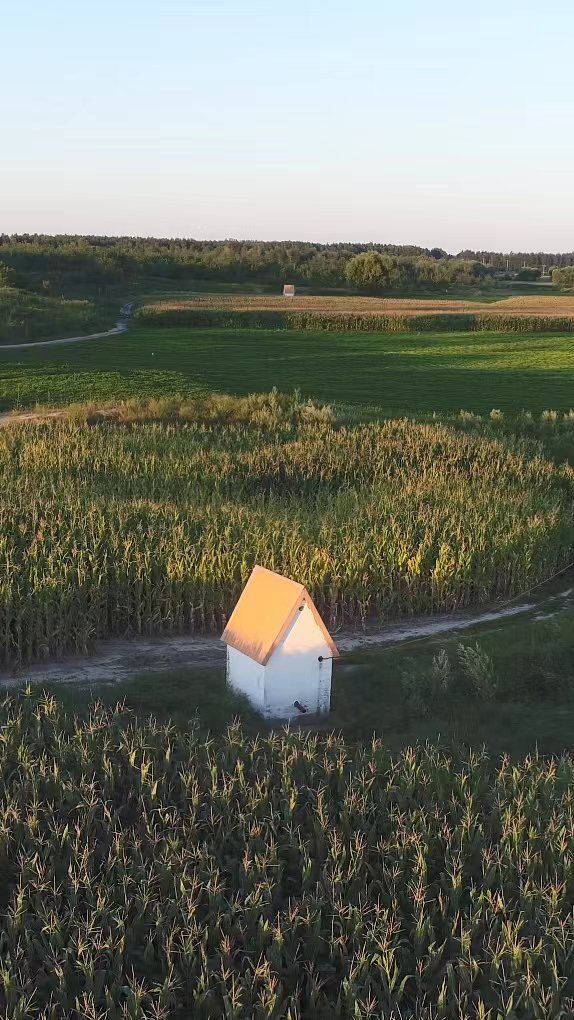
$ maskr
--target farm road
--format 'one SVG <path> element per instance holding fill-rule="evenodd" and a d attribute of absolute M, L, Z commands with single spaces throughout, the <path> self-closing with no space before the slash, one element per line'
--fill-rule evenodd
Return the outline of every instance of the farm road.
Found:
<path fill-rule="evenodd" d="M 225 661 L 225 648 L 217 637 L 176 636 L 156 639 L 113 640 L 99 644 L 93 655 L 69 657 L 59 662 L 24 667 L 17 671 L 0 672 L 0 687 L 8 688 L 57 683 L 86 685 L 105 684 L 120 684 L 143 674 L 155 673 L 186 668 L 223 668 Z M 550 618 L 563 611 L 574 608 L 574 587 L 543 594 L 538 600 L 524 601 L 474 614 L 434 616 L 398 623 L 370 633 L 342 632 L 334 636 L 342 654 L 362 650 L 375 651 L 390 646 L 481 626 L 497 625 L 502 620 L 529 613 L 533 623 Z"/>

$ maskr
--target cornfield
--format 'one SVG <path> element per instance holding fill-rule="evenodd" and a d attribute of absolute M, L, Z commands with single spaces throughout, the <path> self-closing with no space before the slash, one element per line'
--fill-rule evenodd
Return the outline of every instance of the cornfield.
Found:
<path fill-rule="evenodd" d="M 95 708 L 88 718 L 66 717 L 52 698 L 27 696 L 0 705 L 1 917 L 0 1007 L 5 1020 L 240 1020 L 368 1020 L 565 1020 L 574 1016 L 574 765 L 569 758 L 548 761 L 532 756 L 518 766 L 504 759 L 496 768 L 483 753 L 446 751 L 427 745 L 392 758 L 379 740 L 352 750 L 339 737 L 282 731 L 248 741 L 236 724 L 221 736 L 205 740 L 194 727 L 184 735 L 170 726 L 137 722 L 124 711 Z"/>
<path fill-rule="evenodd" d="M 18 663 L 89 650 L 100 637 L 220 631 L 256 561 L 298 579 L 309 588 L 331 627 L 364 625 L 372 613 L 383 619 L 404 614 L 455 610 L 477 602 L 512 595 L 564 566 L 572 556 L 574 528 L 574 472 L 544 460 L 536 441 L 506 442 L 437 425 L 421 425 L 405 420 L 353 428 L 331 426 L 320 408 L 304 404 L 294 417 L 274 394 L 253 404 L 252 421 L 190 420 L 184 423 L 55 422 L 11 427 L 0 431 L 0 653 L 5 663 Z"/>
<path fill-rule="evenodd" d="M 566 296 L 562 297 L 529 296 L 486 302 L 440 299 L 403 299 L 399 298 L 300 296 L 287 300 L 281 297 L 258 295 L 196 295 L 192 299 L 159 301 L 141 306 L 136 313 L 137 320 L 147 326 L 171 327 L 175 326 L 311 330 L 322 331 L 380 331 L 389 333 L 448 331 L 542 332 L 574 332 L 574 298 Z"/>

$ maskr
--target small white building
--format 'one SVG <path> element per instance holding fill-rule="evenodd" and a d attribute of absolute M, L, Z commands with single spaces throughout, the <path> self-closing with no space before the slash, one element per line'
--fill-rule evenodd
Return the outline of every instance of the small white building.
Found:
<path fill-rule="evenodd" d="M 232 688 L 246 695 L 255 709 L 264 716 L 271 718 L 289 719 L 305 713 L 328 713 L 330 705 L 332 661 L 339 653 L 310 596 L 303 585 L 260 566 L 255 566 L 221 638 L 227 645 L 227 679 Z"/>

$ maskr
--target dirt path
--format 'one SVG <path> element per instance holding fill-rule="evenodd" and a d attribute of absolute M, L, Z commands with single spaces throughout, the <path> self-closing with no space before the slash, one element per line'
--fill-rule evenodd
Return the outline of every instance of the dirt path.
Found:
<path fill-rule="evenodd" d="M 32 684 L 71 683 L 85 685 L 104 683 L 121 683 L 143 674 L 187 668 L 223 668 L 225 661 L 225 648 L 217 637 L 197 637 L 175 636 L 158 639 L 114 640 L 99 644 L 92 656 L 69 657 L 59 662 L 30 666 L 17 671 L 0 672 L 0 687 L 11 688 Z M 536 600 L 522 601 L 499 608 L 493 607 L 480 613 L 436 616 L 414 619 L 386 627 L 382 630 L 369 633 L 343 632 L 334 636 L 344 661 L 345 653 L 363 649 L 371 651 L 389 646 L 482 626 L 488 627 L 508 618 L 529 614 L 534 622 L 551 617 L 574 606 L 574 587 L 568 587 L 561 590 L 548 592 Z"/>
<path fill-rule="evenodd" d="M 123 306 L 120 312 L 120 318 L 115 327 L 109 330 L 86 335 L 60 339 L 40 341 L 27 342 L 15 344 L 0 344 L 0 352 L 8 350 L 27 350 L 33 348 L 60 345 L 67 345 L 85 341 L 105 338 L 117 335 L 126 331 L 128 327 L 128 322 L 133 310 L 133 305 L 129 304 Z"/>
<path fill-rule="evenodd" d="M 70 417 L 68 409 L 56 409 L 52 411 L 42 410 L 16 413 L 12 411 L 0 413 L 0 428 L 18 424 L 43 422 L 49 420 L 64 420 Z M 114 407 L 98 408 L 98 415 L 102 417 L 108 417 L 112 418 L 119 411 L 119 407 Z"/>

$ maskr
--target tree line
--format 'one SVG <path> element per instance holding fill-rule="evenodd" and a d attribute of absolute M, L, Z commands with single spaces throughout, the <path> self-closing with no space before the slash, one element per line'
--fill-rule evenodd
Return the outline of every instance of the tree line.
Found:
<path fill-rule="evenodd" d="M 552 271 L 556 268 L 574 266 L 574 252 L 563 253 L 541 252 L 512 252 L 508 253 L 489 251 L 479 251 L 467 249 L 459 253 L 458 258 L 465 259 L 477 260 L 496 271 L 502 271 L 519 272 L 524 269 L 532 269 Z"/>
<path fill-rule="evenodd" d="M 448 285 L 484 282 L 506 268 L 519 272 L 525 261 L 531 269 L 553 266 L 567 268 L 574 265 L 574 254 L 473 252 L 469 250 L 454 256 L 441 249 L 410 246 L 341 243 L 325 244 L 292 241 L 272 242 L 249 240 L 202 241 L 187 239 L 23 234 L 19 235 L 0 235 L 0 261 L 4 266 L 2 283 L 17 286 L 37 285 L 49 289 L 51 282 L 59 286 L 62 279 L 79 286 L 121 283 L 144 276 L 183 282 L 195 280 L 280 285 L 288 281 L 300 286 L 337 288 L 351 285 L 366 292 L 392 288 L 443 288 Z"/>

